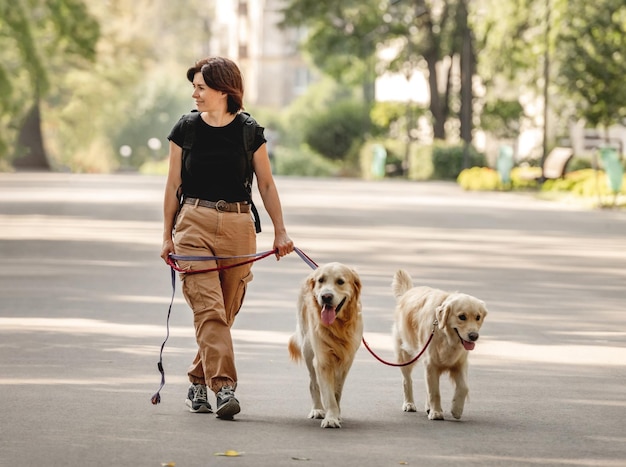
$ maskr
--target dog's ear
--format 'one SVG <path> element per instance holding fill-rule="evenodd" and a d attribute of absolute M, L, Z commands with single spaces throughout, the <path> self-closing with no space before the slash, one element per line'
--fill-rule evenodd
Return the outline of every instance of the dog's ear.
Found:
<path fill-rule="evenodd" d="M 356 272 L 356 271 L 352 269 L 351 272 L 353 276 L 353 285 L 356 293 L 360 295 L 362 284 L 359 276 Z"/>
<path fill-rule="evenodd" d="M 439 330 L 440 329 L 444 329 L 449 313 L 449 307 L 444 301 L 444 303 L 436 308 L 436 316 L 438 323 Z"/>
<path fill-rule="evenodd" d="M 441 305 L 436 308 L 436 316 L 438 323 L 438 327 L 443 330 L 450 314 L 451 307 L 454 299 L 447 297 L 442 303 Z"/>
<path fill-rule="evenodd" d="M 309 275 L 306 280 L 306 287 L 308 291 L 313 292 L 317 279 L 317 275 L 315 271 Z"/>

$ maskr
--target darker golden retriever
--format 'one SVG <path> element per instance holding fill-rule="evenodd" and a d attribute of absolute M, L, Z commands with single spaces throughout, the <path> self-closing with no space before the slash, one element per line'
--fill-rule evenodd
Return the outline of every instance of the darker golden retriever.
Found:
<path fill-rule="evenodd" d="M 362 339 L 363 329 L 360 298 L 361 290 L 361 281 L 355 270 L 343 264 L 334 262 L 319 267 L 307 277 L 301 289 L 298 299 L 298 310 L 296 331 L 289 341 L 288 348 L 291 358 L 296 361 L 304 360 L 309 371 L 312 408 L 308 416 L 315 419 L 322 419 L 321 428 L 341 428 L 340 404 L 344 383 Z"/>
<path fill-rule="evenodd" d="M 395 274 L 391 288 L 397 300 L 393 330 L 393 337 L 396 355 L 398 362 L 408 362 L 423 349 L 434 329 L 432 341 L 420 359 L 424 363 L 427 395 L 425 407 L 429 420 L 443 420 L 444 416 L 441 404 L 439 381 L 442 374 L 448 373 L 455 387 L 451 408 L 451 413 L 455 419 L 461 418 L 469 391 L 467 378 L 468 368 L 468 352 L 473 350 L 479 337 L 479 331 L 487 314 L 487 310 L 484 302 L 472 296 L 456 292 L 452 293 L 428 287 L 414 287 L 410 275 L 401 269 Z M 402 367 L 404 397 L 403 410 L 409 412 L 416 411 L 413 395 L 411 373 L 415 364 Z"/>

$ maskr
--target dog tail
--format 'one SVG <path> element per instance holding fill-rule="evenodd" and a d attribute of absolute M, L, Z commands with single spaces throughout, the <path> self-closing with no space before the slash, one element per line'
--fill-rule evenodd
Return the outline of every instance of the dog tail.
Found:
<path fill-rule="evenodd" d="M 288 345 L 288 349 L 290 357 L 293 361 L 298 362 L 302 361 L 302 355 L 299 343 L 298 344 L 296 335 L 292 335 L 289 340 Z"/>
<path fill-rule="evenodd" d="M 399 298 L 412 288 L 413 288 L 413 284 L 411 276 L 405 271 L 400 268 L 395 274 L 392 283 L 392 290 L 396 298 Z"/>

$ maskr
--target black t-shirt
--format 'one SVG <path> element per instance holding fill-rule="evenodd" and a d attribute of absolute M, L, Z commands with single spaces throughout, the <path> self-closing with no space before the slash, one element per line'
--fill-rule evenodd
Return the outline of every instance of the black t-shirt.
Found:
<path fill-rule="evenodd" d="M 247 156 L 244 149 L 243 134 L 243 121 L 237 116 L 231 123 L 222 127 L 213 127 L 207 124 L 202 118 L 198 118 L 193 146 L 189 154 L 184 160 L 181 174 L 183 185 L 182 189 L 185 196 L 212 201 L 224 200 L 228 202 L 239 202 L 249 200 L 249 195 L 244 185 L 246 177 L 247 163 Z M 167 138 L 182 148 L 186 136 L 183 125 L 184 117 L 177 122 Z M 262 131 L 258 131 L 253 147 L 255 152 L 266 141 Z"/>

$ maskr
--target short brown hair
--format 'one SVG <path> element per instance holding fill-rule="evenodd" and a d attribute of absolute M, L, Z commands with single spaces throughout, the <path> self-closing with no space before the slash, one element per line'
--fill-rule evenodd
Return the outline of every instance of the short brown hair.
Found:
<path fill-rule="evenodd" d="M 199 60 L 187 70 L 187 79 L 193 83 L 193 79 L 196 73 L 201 72 L 206 85 L 210 88 L 227 94 L 227 111 L 232 114 L 238 113 L 243 108 L 243 96 L 244 92 L 242 75 L 238 67 L 232 60 L 222 57 L 210 57 Z"/>

